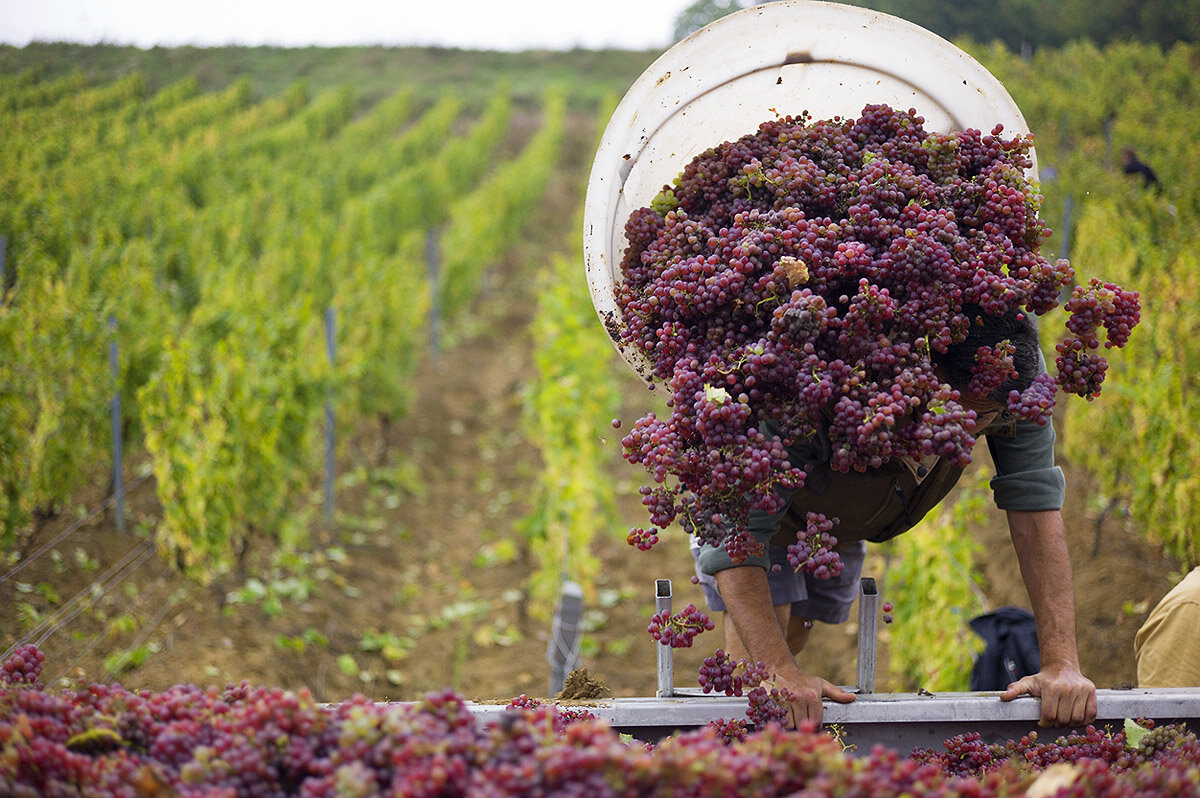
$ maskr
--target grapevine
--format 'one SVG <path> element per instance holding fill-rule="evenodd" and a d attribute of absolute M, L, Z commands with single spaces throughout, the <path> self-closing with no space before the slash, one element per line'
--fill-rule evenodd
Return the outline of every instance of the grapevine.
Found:
<path fill-rule="evenodd" d="M 783 508 L 777 489 L 803 486 L 806 474 L 788 461 L 784 447 L 825 432 L 832 446 L 831 468 L 844 472 L 877 468 L 896 457 L 941 456 L 960 466 L 970 462 L 977 406 L 1005 407 L 1020 418 L 1047 423 L 1058 388 L 1092 399 L 1099 393 L 1107 361 L 1096 351 L 1101 328 L 1108 347 L 1123 347 L 1139 317 L 1138 294 L 1107 282 L 1077 289 L 1065 308 L 1069 318 L 1054 377 L 1036 379 L 1036 355 L 1019 356 L 1009 338 L 974 344 L 975 329 L 995 319 L 1019 326 L 1053 308 L 1074 274 L 1067 260 L 1049 261 L 1038 249 L 1050 231 L 1038 215 L 1042 197 L 1028 178 L 1032 137 L 1003 138 L 1001 130 L 928 133 L 916 112 L 869 104 L 859 118 L 812 121 L 805 115 L 767 120 L 754 133 L 717 145 L 694 158 L 651 204 L 630 214 L 615 298 L 622 318 L 614 333 L 619 342 L 644 356 L 653 379 L 668 386 L 670 417 L 645 415 L 623 439 L 624 457 L 645 468 L 658 486 L 644 492 L 653 523 L 662 528 L 677 518 L 704 544 L 723 546 L 736 563 L 759 552 L 744 532 L 751 509 L 773 514 Z M 974 359 L 969 374 L 947 374 L 948 354 L 966 344 Z M 792 565 L 811 562 L 802 539 Z M 763 434 L 765 421 L 780 433 Z"/>
<path fill-rule="evenodd" d="M 546 132 L 529 137 L 534 148 L 513 159 L 496 155 L 511 127 L 511 93 L 494 83 L 477 115 L 450 91 L 419 114 L 411 85 L 388 97 L 361 96 L 350 83 L 313 92 L 302 83 L 255 103 L 250 78 L 205 95 L 194 77 L 149 95 L 158 79 L 139 73 L 93 85 L 85 79 L 58 83 L 45 102 L 5 103 L 6 127 L 14 132 L 3 155 L 8 201 L 0 214 L 8 261 L 0 336 L 0 385 L 0 548 L 12 549 L 62 511 L 109 455 L 107 410 L 115 390 L 122 398 L 122 426 L 154 470 L 163 520 L 158 530 L 163 553 L 202 578 L 221 573 L 245 536 L 267 533 L 285 547 L 307 514 L 299 485 L 310 484 L 322 408 L 336 409 L 335 423 L 351 430 L 364 414 L 385 425 L 406 413 L 432 298 L 424 250 L 428 232 L 461 215 L 448 229 L 446 269 L 473 274 L 512 243 L 558 162 L 562 103 L 548 103 Z M 319 319 L 329 307 L 343 312 L 333 334 L 338 357 L 330 369 Z M 471 298 L 472 280 L 450 279 L 456 290 L 442 299 L 460 304 Z M 481 218 L 504 229 L 504 237 L 479 232 Z M 103 353 L 118 350 L 116 381 Z"/>

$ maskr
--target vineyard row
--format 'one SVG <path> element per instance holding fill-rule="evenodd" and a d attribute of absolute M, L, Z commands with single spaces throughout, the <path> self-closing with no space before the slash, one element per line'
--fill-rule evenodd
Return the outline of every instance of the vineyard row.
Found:
<path fill-rule="evenodd" d="M 432 314 L 452 331 L 480 285 L 483 270 L 510 248 L 542 194 L 558 159 L 566 109 L 561 91 L 545 94 L 540 128 L 529 134 L 513 129 L 511 97 L 502 85 L 473 113 L 451 96 L 418 111 L 405 89 L 364 109 L 346 87 L 309 96 L 303 85 L 254 103 L 244 82 L 204 95 L 188 80 L 146 97 L 144 80 L 136 75 L 91 87 L 73 80 L 2 86 L 0 107 L 12 136 L 2 156 L 5 188 L 15 201 L 0 208 L 0 227 L 6 238 L 5 295 L 0 311 L 0 427 L 0 548 L 17 549 L 67 502 L 108 455 L 106 411 L 115 391 L 120 398 L 125 437 L 149 458 L 163 510 L 159 544 L 185 569 L 208 576 L 224 568 L 240 538 L 257 530 L 286 540 L 294 496 L 316 473 L 323 412 L 331 404 L 347 429 L 366 417 L 403 415 Z M 325 313 L 338 309 L 334 363 L 326 355 Z M 116 336 L 122 357 L 115 380 L 102 356 Z"/>

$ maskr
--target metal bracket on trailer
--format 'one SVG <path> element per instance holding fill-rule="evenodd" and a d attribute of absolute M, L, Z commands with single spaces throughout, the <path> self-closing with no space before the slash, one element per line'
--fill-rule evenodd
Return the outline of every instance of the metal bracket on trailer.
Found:
<path fill-rule="evenodd" d="M 669 646 L 656 644 L 657 656 L 657 695 L 660 698 L 675 696 L 673 658 L 673 649 Z M 655 615 L 665 612 L 670 615 L 672 607 L 672 588 L 670 579 L 657 579 L 656 583 L 655 600 Z"/>
<path fill-rule="evenodd" d="M 875 578 L 865 577 L 860 579 L 858 603 L 857 694 L 874 694 L 876 678 L 876 649 L 879 595 Z M 657 645 L 657 698 L 670 697 L 678 693 L 674 684 L 673 650 L 670 646 Z M 670 579 L 657 579 L 655 586 L 655 614 L 672 613 L 672 588 Z"/>

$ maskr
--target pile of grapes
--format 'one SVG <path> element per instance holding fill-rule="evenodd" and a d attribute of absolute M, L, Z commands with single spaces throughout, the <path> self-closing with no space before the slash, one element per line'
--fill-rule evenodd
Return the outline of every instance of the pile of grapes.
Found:
<path fill-rule="evenodd" d="M 869 752 L 849 752 L 836 735 L 807 725 L 794 732 L 770 722 L 754 728 L 741 721 L 718 722 L 651 743 L 629 739 L 585 711 L 565 710 L 521 696 L 484 724 L 456 694 L 443 691 L 408 704 L 378 704 L 360 697 L 335 705 L 318 704 L 307 693 L 233 685 L 220 689 L 180 685 L 160 693 L 132 692 L 115 685 L 87 684 L 54 693 L 38 684 L 42 657 L 30 647 L 18 651 L 19 664 L 0 675 L 0 794 L 17 798 L 48 796 L 206 797 L 289 796 L 356 798 L 371 796 L 523 796 L 769 796 L 805 795 L 1017 796 L 1028 794 L 1128 798 L 1144 795 L 1192 796 L 1200 793 L 1200 742 L 1183 726 L 1137 727 L 1142 738 L 1094 728 L 1044 743 L 1033 735 L 1002 745 L 985 745 L 969 734 L 947 740 L 942 751 L 918 751 L 907 757 L 881 747 Z M 1046 791 L 1050 779 L 1059 791 Z"/>
<path fill-rule="evenodd" d="M 1067 261 L 1049 262 L 1038 250 L 1049 231 L 1038 215 L 1041 196 L 1029 178 L 1031 137 L 1002 138 L 1002 130 L 926 133 L 921 116 L 883 106 L 867 106 L 858 119 L 810 121 L 806 115 L 768 120 L 755 132 L 697 155 L 651 204 L 630 214 L 615 297 L 621 318 L 609 330 L 622 344 L 644 355 L 647 374 L 669 388 L 670 418 L 642 417 L 622 440 L 626 459 L 647 469 L 657 484 L 642 489 L 653 527 L 636 536 L 642 543 L 678 518 L 704 543 L 724 546 L 736 562 L 752 547 L 744 527 L 750 509 L 781 510 L 775 487 L 803 485 L 804 472 L 790 465 L 784 446 L 826 430 L 835 471 L 877 468 L 895 457 L 938 455 L 963 466 L 971 460 L 973 406 L 1003 406 L 1020 418 L 1046 423 L 1058 388 L 1091 399 L 1099 394 L 1107 364 L 1099 349 L 1124 346 L 1141 313 L 1137 294 L 1095 279 L 1079 286 Z M 1014 348 L 1007 338 L 971 351 L 971 371 L 952 386 L 938 361 L 987 316 L 1044 315 L 1071 288 L 1054 370 L 1013 391 Z M 762 422 L 773 422 L 779 435 L 762 434 Z"/>

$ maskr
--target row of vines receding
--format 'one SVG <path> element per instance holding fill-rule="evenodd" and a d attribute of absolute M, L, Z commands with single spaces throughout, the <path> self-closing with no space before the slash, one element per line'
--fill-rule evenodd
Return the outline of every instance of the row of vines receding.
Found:
<path fill-rule="evenodd" d="M 295 545 L 304 537 L 313 508 L 304 498 L 320 476 L 326 413 L 333 412 L 338 429 L 353 430 L 365 419 L 393 420 L 407 411 L 415 367 L 428 355 L 431 319 L 452 334 L 486 267 L 507 252 L 536 206 L 557 163 L 565 110 L 562 91 L 545 92 L 533 136 L 513 129 L 513 93 L 499 81 L 481 103 L 469 105 L 453 93 L 422 103 L 408 87 L 379 98 L 360 97 L 348 85 L 313 91 L 303 81 L 278 94 L 256 98 L 245 80 L 205 92 L 192 77 L 151 92 L 141 72 L 116 80 L 46 79 L 25 73 L 0 78 L 0 111 L 7 134 L 0 164 L 6 200 L 0 208 L 0 233 L 5 243 L 0 337 L 0 549 L 16 556 L 112 460 L 109 409 L 120 398 L 122 438 L 154 481 L 163 512 L 155 537 L 164 554 L 193 576 L 208 579 L 228 568 L 249 535 L 264 534 L 281 546 Z"/>

